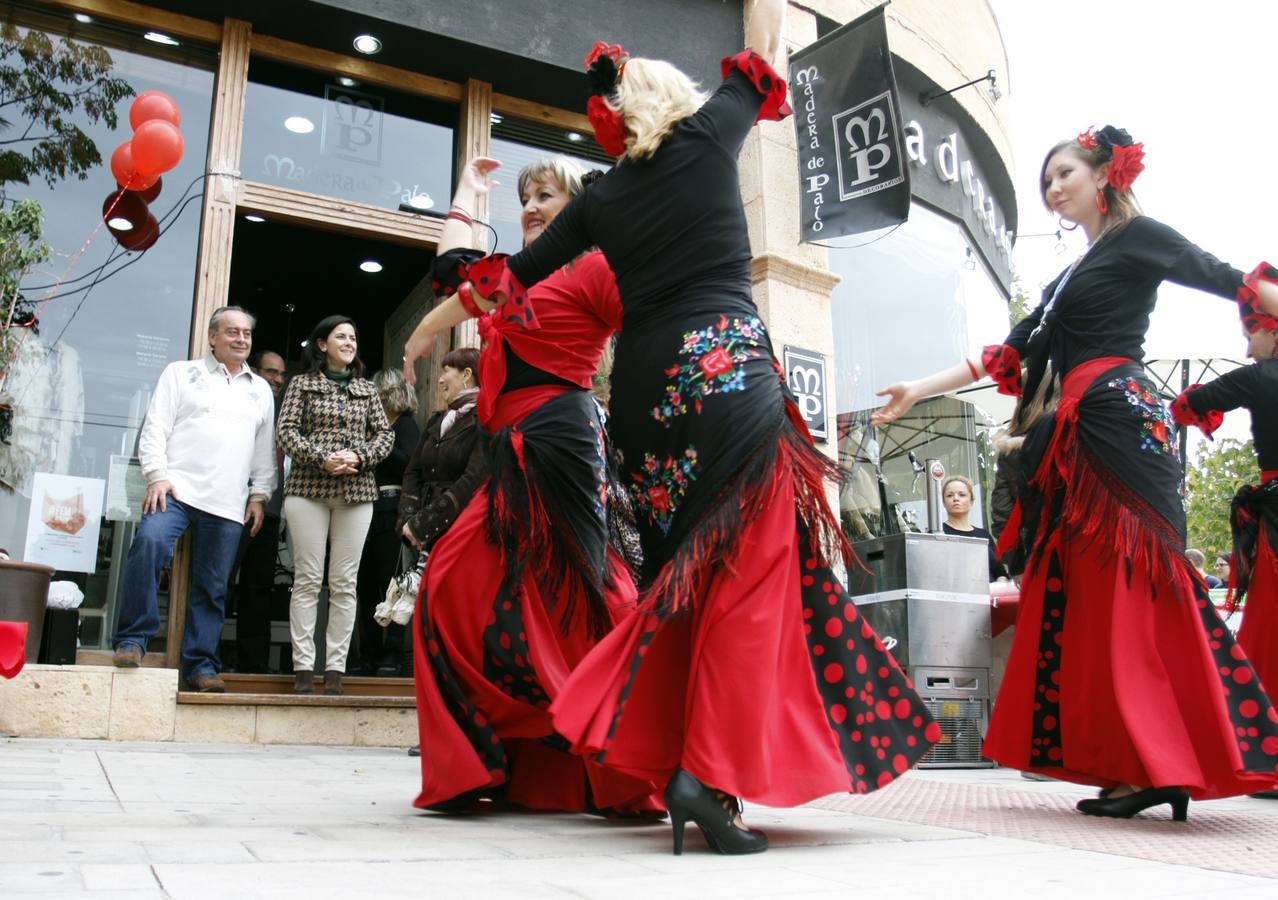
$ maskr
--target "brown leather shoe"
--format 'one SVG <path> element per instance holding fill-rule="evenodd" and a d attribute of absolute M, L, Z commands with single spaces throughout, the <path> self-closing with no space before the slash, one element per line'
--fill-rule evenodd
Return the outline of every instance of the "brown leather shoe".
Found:
<path fill-rule="evenodd" d="M 309 670 L 299 670 L 295 672 L 295 681 L 293 693 L 299 695 L 312 695 L 315 693 L 314 682 L 314 672 Z"/>
<path fill-rule="evenodd" d="M 136 668 L 141 666 L 143 656 L 141 648 L 134 644 L 125 642 L 121 644 L 115 649 L 112 660 L 114 666 L 121 668 Z"/>
<path fill-rule="evenodd" d="M 342 677 L 344 673 L 336 670 L 326 670 L 324 676 L 324 684 L 323 693 L 326 695 L 342 695 L 344 692 L 342 686 Z"/>
<path fill-rule="evenodd" d="M 188 678 L 187 683 L 190 690 L 203 693 L 223 693 L 226 689 L 225 684 L 218 674 L 199 674 Z"/>

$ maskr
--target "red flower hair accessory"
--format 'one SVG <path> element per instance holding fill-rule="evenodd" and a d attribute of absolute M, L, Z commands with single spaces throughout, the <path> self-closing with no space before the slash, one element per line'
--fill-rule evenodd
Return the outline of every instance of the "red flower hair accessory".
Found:
<path fill-rule="evenodd" d="M 587 114 L 592 126 L 597 143 L 611 156 L 618 157 L 624 154 L 627 131 L 622 116 L 608 104 L 606 98 L 614 92 L 629 56 L 620 45 L 597 41 L 584 61 L 592 95 L 588 101 Z"/>
<path fill-rule="evenodd" d="M 1097 152 L 1097 164 L 1110 163 L 1106 181 L 1119 193 L 1129 190 L 1136 177 L 1143 171 L 1143 144 L 1135 142 L 1126 130 L 1108 125 L 1098 129 L 1092 126 L 1077 135 L 1074 142 L 1083 149 Z"/>
<path fill-rule="evenodd" d="M 1075 142 L 1084 149 L 1093 150 L 1097 148 L 1098 144 L 1097 140 L 1092 132 L 1095 126 L 1089 126 L 1089 128 L 1079 133 L 1075 139 Z"/>
<path fill-rule="evenodd" d="M 1144 170 L 1143 157 L 1144 159 L 1143 143 L 1134 143 L 1129 146 L 1117 146 L 1113 148 L 1112 155 L 1107 176 L 1108 183 L 1116 190 L 1122 192 L 1129 190 L 1136 177 Z"/>

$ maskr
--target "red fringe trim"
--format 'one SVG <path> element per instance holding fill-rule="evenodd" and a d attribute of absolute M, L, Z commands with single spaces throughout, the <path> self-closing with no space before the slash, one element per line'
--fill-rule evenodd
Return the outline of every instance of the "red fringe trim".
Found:
<path fill-rule="evenodd" d="M 825 497 L 826 481 L 839 481 L 838 465 L 817 450 L 797 408 L 788 398 L 785 402 L 787 415 L 775 439 L 767 441 L 742 467 L 684 541 L 673 559 L 666 563 L 652 582 L 641 590 L 638 608 L 663 615 L 692 609 L 716 576 L 735 571 L 743 520 L 748 520 L 748 511 L 773 503 L 780 488 L 788 482 L 794 486 L 796 511 L 810 531 L 810 552 L 823 566 L 840 557 L 849 568 L 858 561 Z"/>

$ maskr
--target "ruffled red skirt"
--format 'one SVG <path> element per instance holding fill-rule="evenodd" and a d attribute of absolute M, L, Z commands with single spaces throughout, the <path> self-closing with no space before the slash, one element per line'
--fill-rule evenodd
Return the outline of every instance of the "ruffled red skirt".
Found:
<path fill-rule="evenodd" d="M 1237 640 L 1245 652 L 1262 684 L 1271 695 L 1278 690 L 1278 556 L 1273 549 L 1273 543 L 1278 543 L 1278 538 L 1267 523 L 1261 523 L 1256 555 Z"/>
<path fill-rule="evenodd" d="M 790 807 L 835 792 L 866 792 L 885 785 L 919 761 L 940 731 L 896 662 L 858 612 L 831 571 L 819 563 L 796 507 L 795 491 L 784 463 L 775 478 L 779 484 L 767 503 L 745 515 L 732 562 L 683 613 L 634 612 L 597 646 L 573 673 L 552 708 L 556 728 L 580 752 L 615 770 L 663 785 L 679 766 L 709 785 L 757 803 Z"/>
<path fill-rule="evenodd" d="M 984 747 L 985 755 L 1007 766 L 1037 771 L 1063 780 L 1109 788 L 1121 784 L 1187 787 L 1195 800 L 1231 796 L 1270 787 L 1278 777 L 1278 717 L 1246 657 L 1210 603 L 1205 584 L 1184 559 L 1179 547 L 1159 536 L 1159 520 L 1136 494 L 1123 494 L 1109 471 L 1079 440 L 1079 422 L 1095 404 L 1111 403 L 1126 418 L 1132 407 L 1121 398 L 1104 397 L 1105 359 L 1073 371 L 1064 381 L 1051 448 L 1044 455 L 1032 486 L 1050 505 L 1023 580 L 1016 635 Z M 1179 467 L 1173 458 L 1152 459 L 1146 464 L 1165 463 L 1171 473 Z M 1108 384 L 1119 392 L 1133 380 L 1125 376 Z M 1129 424 L 1139 430 L 1143 419 L 1134 417 Z M 1175 493 L 1174 479 L 1165 488 Z"/>

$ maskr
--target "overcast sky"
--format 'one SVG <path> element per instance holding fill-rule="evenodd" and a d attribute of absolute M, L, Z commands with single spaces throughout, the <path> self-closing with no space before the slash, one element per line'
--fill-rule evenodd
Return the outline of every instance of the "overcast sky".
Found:
<path fill-rule="evenodd" d="M 1278 57 L 1278 4 L 1264 0 L 1219 0 L 1201 5 L 1143 0 L 1079 0 L 1055 4 L 1040 0 L 991 0 L 1007 48 L 1010 89 L 1004 95 L 1013 147 L 1021 235 L 1057 230 L 1056 220 L 1041 205 L 1035 183 L 1045 150 L 1091 124 L 1121 126 L 1145 144 L 1145 169 L 1133 187 L 1145 212 L 1171 226 L 1208 251 L 1245 271 L 1264 258 L 1278 264 L 1278 166 L 1278 115 L 1274 114 L 1275 61 Z M 1221 300 L 1173 285 L 1163 287 L 1146 347 L 1148 357 L 1244 357 L 1236 308 Z M 1065 237 L 1069 249 L 1058 255 L 1054 237 L 1018 239 L 1014 259 L 1020 276 L 1034 295 L 1086 247 L 1081 230 Z M 1246 413 L 1232 415 L 1225 428 L 1231 436 L 1247 437 Z"/>

